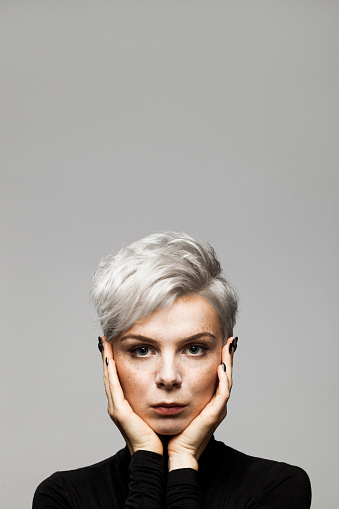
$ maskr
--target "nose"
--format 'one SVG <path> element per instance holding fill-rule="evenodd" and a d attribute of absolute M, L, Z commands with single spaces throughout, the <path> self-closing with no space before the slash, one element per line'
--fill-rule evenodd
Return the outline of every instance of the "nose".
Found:
<path fill-rule="evenodd" d="M 159 359 L 159 363 L 156 371 L 155 382 L 158 387 L 168 390 L 172 389 L 173 387 L 178 388 L 182 385 L 182 375 L 180 366 L 176 359 L 172 357 L 167 357 L 165 358 Z"/>

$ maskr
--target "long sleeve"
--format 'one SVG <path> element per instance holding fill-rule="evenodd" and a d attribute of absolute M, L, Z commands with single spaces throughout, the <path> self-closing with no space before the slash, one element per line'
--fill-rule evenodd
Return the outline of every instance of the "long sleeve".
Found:
<path fill-rule="evenodd" d="M 169 472 L 168 477 L 166 493 L 166 509 L 201 509 L 201 494 L 198 479 L 198 472 L 189 468 L 182 468 L 184 469 L 179 469 Z"/>
<path fill-rule="evenodd" d="M 163 456 L 152 452 L 144 451 L 138 451 L 132 456 L 129 468 L 129 492 L 125 507 L 127 509 L 163 509 L 164 505 L 164 487 Z"/>

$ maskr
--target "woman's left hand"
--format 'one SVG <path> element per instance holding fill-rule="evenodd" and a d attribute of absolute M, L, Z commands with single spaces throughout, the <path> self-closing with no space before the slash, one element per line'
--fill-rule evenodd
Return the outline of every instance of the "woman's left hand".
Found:
<path fill-rule="evenodd" d="M 215 430 L 222 421 L 227 416 L 227 404 L 232 386 L 232 372 L 234 349 L 232 349 L 232 354 L 229 353 L 229 346 L 235 337 L 230 337 L 222 350 L 222 362 L 226 367 L 226 373 L 222 364 L 218 366 L 217 372 L 219 381 L 218 386 L 211 400 L 197 417 L 179 434 L 170 439 L 168 445 L 169 467 L 169 471 L 181 468 L 192 468 L 198 471 L 198 460 Z"/>

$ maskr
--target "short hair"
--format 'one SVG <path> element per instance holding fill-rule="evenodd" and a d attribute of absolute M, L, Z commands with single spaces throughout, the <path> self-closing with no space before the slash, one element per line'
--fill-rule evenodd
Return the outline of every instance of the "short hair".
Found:
<path fill-rule="evenodd" d="M 214 250 L 209 243 L 200 241 L 185 233 L 168 231 L 152 234 L 121 248 L 117 253 L 113 253 L 103 258 L 94 273 L 93 283 L 90 295 L 98 316 L 103 333 L 107 340 L 111 341 L 124 330 L 128 330 L 135 322 L 161 308 L 172 305 L 177 298 L 190 295 L 200 295 L 214 308 L 219 318 L 224 342 L 232 335 L 238 308 L 238 297 L 235 288 L 223 277 L 221 267 Z"/>

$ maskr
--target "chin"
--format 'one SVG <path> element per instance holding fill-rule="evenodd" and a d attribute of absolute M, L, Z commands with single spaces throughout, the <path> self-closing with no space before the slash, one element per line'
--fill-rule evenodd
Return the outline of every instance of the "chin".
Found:
<path fill-rule="evenodd" d="M 162 421 L 160 421 L 149 423 L 148 424 L 153 430 L 153 431 L 159 435 L 168 436 L 176 435 L 180 433 L 188 426 L 189 422 L 186 422 L 173 419 L 169 420 L 167 419 Z"/>

